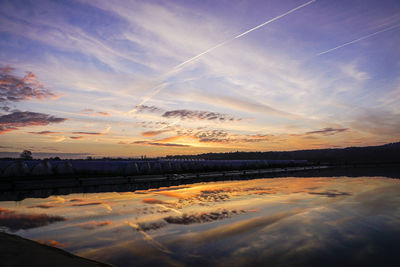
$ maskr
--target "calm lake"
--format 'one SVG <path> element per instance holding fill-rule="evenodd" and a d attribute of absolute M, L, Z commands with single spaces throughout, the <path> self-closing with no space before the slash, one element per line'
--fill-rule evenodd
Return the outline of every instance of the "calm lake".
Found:
<path fill-rule="evenodd" d="M 122 193 L 105 193 L 75 194 L 37 199 L 30 198 L 19 202 L 0 202 L 0 226 L 4 231 L 61 248 L 81 256 L 120 266 L 319 266 L 336 266 L 346 264 L 377 266 L 398 266 L 400 259 L 398 248 L 400 241 L 400 180 L 381 177 L 361 177 L 357 178 L 341 177 L 299 178 L 283 178 L 201 183 Z"/>

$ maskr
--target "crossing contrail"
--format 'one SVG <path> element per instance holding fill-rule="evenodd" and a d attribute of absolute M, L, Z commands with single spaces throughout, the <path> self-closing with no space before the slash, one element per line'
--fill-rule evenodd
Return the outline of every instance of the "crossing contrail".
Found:
<path fill-rule="evenodd" d="M 390 30 L 396 28 L 400 26 L 400 24 L 399 24 L 381 30 L 367 35 L 354 40 L 343 44 L 333 48 L 320 53 L 315 56 L 319 56 L 328 53 L 346 46 L 360 41 L 371 37 L 376 35 Z"/>
<path fill-rule="evenodd" d="M 185 65 L 205 55 L 218 48 L 246 35 L 253 31 L 254 31 L 285 16 L 290 14 L 317 1 L 318 0 L 311 0 L 282 14 L 271 19 L 242 33 L 227 40 L 214 46 L 207 49 L 201 53 L 183 62 L 176 66 L 170 71 L 163 75 L 164 77 L 168 77 L 168 76 L 184 66 Z M 151 89 L 157 89 L 151 94 L 147 97 L 137 106 L 129 111 L 127 113 L 132 113 L 136 111 L 138 106 L 143 105 L 162 90 L 164 87 L 159 85 Z"/>

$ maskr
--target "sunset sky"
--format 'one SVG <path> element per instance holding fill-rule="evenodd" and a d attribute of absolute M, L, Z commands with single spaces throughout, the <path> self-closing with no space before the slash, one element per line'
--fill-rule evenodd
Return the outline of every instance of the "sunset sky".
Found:
<path fill-rule="evenodd" d="M 40 1 L 0 0 L 0 157 L 27 149 L 33 152 L 71 157 L 100 156 L 158 156 L 210 152 L 290 150 L 375 145 L 400 141 L 400 0 L 303 0 L 218 0 L 134 1 L 114 0 Z"/>

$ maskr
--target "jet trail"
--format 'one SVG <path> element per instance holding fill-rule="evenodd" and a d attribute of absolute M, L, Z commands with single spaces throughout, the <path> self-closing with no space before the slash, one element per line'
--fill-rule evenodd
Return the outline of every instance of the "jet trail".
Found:
<path fill-rule="evenodd" d="M 383 32 L 385 32 L 392 29 L 396 28 L 400 26 L 400 24 L 398 24 L 381 30 L 367 35 L 354 40 L 338 46 L 320 53 L 315 56 L 319 56 L 328 53 L 346 46 L 360 41 L 368 38 Z"/>
<path fill-rule="evenodd" d="M 246 35 L 251 32 L 256 30 L 285 16 L 313 3 L 317 1 L 318 0 L 312 0 L 310 1 L 305 3 L 286 12 L 265 22 L 246 31 L 234 37 L 214 46 L 191 58 L 181 63 L 165 74 L 164 73 L 163 77 L 167 77 L 171 74 L 175 72 L 179 69 L 185 65 L 218 48 L 231 42 L 236 39 L 240 38 Z M 150 90 L 157 89 L 142 101 L 138 106 L 145 104 L 148 101 L 157 94 L 163 89 L 163 86 L 159 85 L 155 87 Z M 128 110 L 128 114 L 134 113 L 137 109 L 137 106 L 129 111 Z"/>
<path fill-rule="evenodd" d="M 162 83 L 152 88 L 152 90 L 154 89 L 158 89 L 154 91 L 151 94 L 144 99 L 135 107 L 129 111 L 128 110 L 128 114 L 130 114 L 136 112 L 139 107 L 143 105 L 148 101 L 154 96 L 162 90 L 167 84 L 168 83 Z"/>
<path fill-rule="evenodd" d="M 316 1 L 317 0 L 312 0 L 304 4 L 290 10 L 285 13 L 282 14 L 261 24 L 241 34 L 237 35 L 234 39 L 239 38 L 257 29 L 266 25 L 283 17 L 291 13 L 308 5 Z"/>
<path fill-rule="evenodd" d="M 226 44 L 231 42 L 236 39 L 240 38 L 247 34 L 264 26 L 281 18 L 304 7 L 316 1 L 317 0 L 312 0 L 308 2 L 290 10 L 284 13 L 265 22 L 242 33 L 215 46 L 210 48 L 199 54 L 187 60 L 173 68 L 175 69 L 179 68 L 188 63 L 220 47 Z"/>

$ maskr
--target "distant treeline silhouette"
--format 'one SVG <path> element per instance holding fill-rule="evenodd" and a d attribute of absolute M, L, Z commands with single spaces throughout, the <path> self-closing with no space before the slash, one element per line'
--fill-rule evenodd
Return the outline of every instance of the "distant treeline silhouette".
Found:
<path fill-rule="evenodd" d="M 215 153 L 207 153 L 195 155 L 179 155 L 167 156 L 168 159 L 195 159 L 218 160 L 262 160 L 307 160 L 316 163 L 333 163 L 340 164 L 363 163 L 400 163 L 400 142 L 396 142 L 378 146 L 355 147 L 328 149 L 299 150 L 295 151 L 288 151 L 252 152 L 241 152 Z"/>

